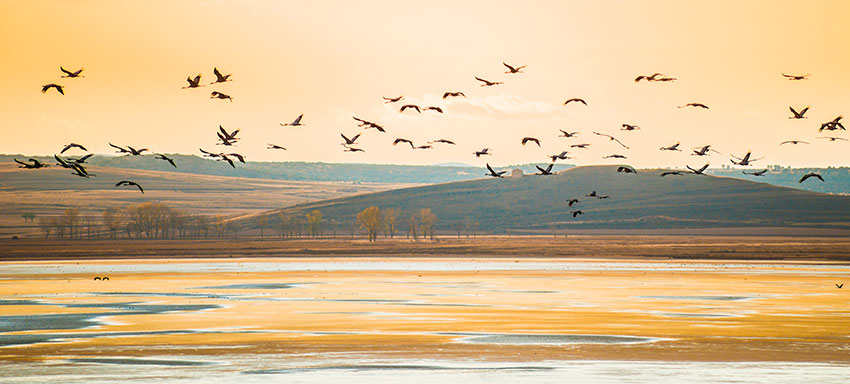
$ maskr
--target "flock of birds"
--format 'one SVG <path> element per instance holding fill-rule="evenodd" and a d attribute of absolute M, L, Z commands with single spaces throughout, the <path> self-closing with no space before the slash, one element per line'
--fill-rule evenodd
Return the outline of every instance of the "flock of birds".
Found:
<path fill-rule="evenodd" d="M 59 155 L 54 155 L 57 165 L 71 170 L 74 175 L 86 178 L 94 176 L 86 170 L 85 163 L 93 154 L 88 154 L 75 158 L 59 156 L 69 150 L 76 149 L 87 151 L 85 147 L 76 143 L 70 143 L 61 150 Z M 357 125 L 363 130 L 353 135 L 340 134 L 343 141 L 341 145 L 345 152 L 366 152 L 356 143 L 360 136 L 373 129 L 379 133 L 388 132 L 384 126 L 376 122 L 352 116 Z M 385 104 L 400 103 L 399 113 L 445 113 L 442 106 L 402 103 L 404 95 L 383 98 Z M 556 161 L 570 159 L 572 152 L 590 148 L 591 144 L 578 142 L 570 145 L 568 150 L 548 156 L 552 161 L 545 167 L 536 166 L 538 172 L 534 175 L 547 176 L 557 174 L 552 171 Z M 210 151 L 199 148 L 201 156 L 225 162 L 235 169 L 236 162 L 245 163 L 245 156 L 233 151 Z M 405 144 L 414 150 L 431 150 L 437 145 L 456 145 L 454 141 L 442 138 L 420 143 L 398 136 L 391 145 Z M 232 148 L 240 141 L 238 128 L 230 132 L 220 125 L 216 134 L 218 139 L 216 145 Z M 662 172 L 661 177 L 689 174 L 705 175 L 709 162 L 697 169 L 687 165 L 685 170 L 674 170 Z M 679 79 L 659 73 L 648 75 L 638 75 L 633 82 L 674 82 Z M 817 132 L 847 131 L 841 122 L 842 115 L 823 123 Z M 120 154 L 128 156 L 143 156 L 143 152 L 150 152 L 148 148 L 137 149 L 131 146 L 119 146 L 109 143 Z M 732 165 L 747 166 L 763 158 L 753 158 L 751 151 L 741 156 L 730 155 Z M 701 157 L 720 153 L 709 144 L 691 149 L 691 155 Z M 613 135 L 594 131 L 592 135 L 604 138 L 626 150 L 631 148 Z M 35 169 L 49 166 L 34 159 L 24 162 L 14 159 L 22 168 Z M 201 83 L 202 74 L 186 78 L 188 85 L 182 89 L 193 89 L 204 87 Z M 215 79 L 210 85 L 220 84 L 231 81 L 231 74 L 224 75 L 215 67 L 213 71 Z M 527 65 L 515 66 L 502 62 L 507 71 L 503 72 L 509 76 L 521 74 Z M 810 106 L 798 110 L 791 106 L 789 119 L 805 119 Z M 53 83 L 41 86 L 43 94 L 53 89 L 64 96 L 65 86 Z M 122 180 L 115 184 L 116 187 L 134 187 L 144 194 L 143 186 L 129 180 Z M 501 85 L 503 81 L 492 81 L 474 75 L 481 87 L 491 87 Z M 81 78 L 83 69 L 71 71 L 60 66 L 64 78 Z M 451 90 L 443 93 L 442 99 L 457 98 L 467 98 L 463 91 Z M 575 97 L 565 100 L 563 106 L 577 105 L 588 106 L 588 102 L 582 98 Z M 281 126 L 292 127 L 305 126 L 303 113 L 289 123 L 280 123 Z M 233 102 L 233 96 L 212 90 L 210 98 Z M 677 106 L 683 108 L 710 109 L 708 105 L 696 101 Z M 497 171 L 486 162 L 487 176 L 502 178 L 507 171 Z M 641 130 L 638 125 L 623 123 L 620 130 L 627 134 Z M 519 143 L 524 146 L 532 143 L 540 147 L 541 139 L 534 137 L 523 137 Z M 163 154 L 151 152 L 156 158 L 177 167 L 175 160 Z M 582 133 L 560 130 L 560 138 L 575 139 Z M 782 73 L 784 77 L 791 81 L 807 80 L 810 75 L 791 75 Z M 821 175 L 811 172 L 801 177 L 800 184 L 812 178 L 824 181 Z M 636 174 L 637 170 L 629 166 L 618 166 L 617 173 Z M 490 147 L 473 152 L 476 158 L 492 155 Z M 669 146 L 659 147 L 661 151 L 682 151 L 678 142 Z M 603 156 L 603 159 L 628 159 L 622 152 Z M 787 140 L 778 145 L 789 145 L 811 144 L 802 140 Z M 746 175 L 763 176 L 768 172 L 764 169 L 759 171 L 742 171 Z M 847 139 L 834 136 L 822 136 L 817 138 L 832 141 L 847 141 Z M 609 199 L 609 195 L 599 195 L 594 191 L 584 196 L 599 199 Z M 267 150 L 286 150 L 284 146 L 268 143 Z M 578 198 L 567 199 L 569 208 L 581 202 Z M 572 210 L 573 217 L 583 214 L 582 210 Z"/>

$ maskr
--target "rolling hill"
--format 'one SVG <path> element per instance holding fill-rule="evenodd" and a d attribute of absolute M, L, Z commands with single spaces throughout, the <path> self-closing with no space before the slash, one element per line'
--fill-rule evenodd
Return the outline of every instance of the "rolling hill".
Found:
<path fill-rule="evenodd" d="M 616 173 L 616 166 L 589 166 L 569 169 L 553 176 L 525 176 L 516 178 L 484 179 L 399 189 L 302 204 L 283 209 L 287 213 L 301 215 L 318 208 L 325 217 L 344 222 L 355 220 L 357 213 L 370 206 L 399 209 L 401 221 L 423 208 L 429 208 L 437 215 L 439 229 L 449 231 L 464 219 L 477 221 L 482 231 L 501 233 L 510 230 L 592 229 L 653 228 L 717 228 L 770 227 L 850 229 L 850 196 L 831 195 L 776 186 L 734 178 L 692 175 L 659 177 L 662 170 L 641 171 L 637 174 Z M 612 198 L 603 200 L 584 196 L 594 190 Z M 572 208 L 568 207 L 566 199 L 577 197 L 582 201 Z M 585 213 L 573 219 L 570 210 L 580 209 Z"/>

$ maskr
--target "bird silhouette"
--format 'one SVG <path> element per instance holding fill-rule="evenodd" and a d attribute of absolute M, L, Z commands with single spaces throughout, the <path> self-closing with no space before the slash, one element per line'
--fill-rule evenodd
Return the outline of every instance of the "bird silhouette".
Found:
<path fill-rule="evenodd" d="M 701 103 L 687 103 L 687 104 L 680 106 L 678 106 L 678 108 L 693 107 L 701 108 L 705 109 L 709 109 L 710 108 L 706 105 Z"/>
<path fill-rule="evenodd" d="M 60 151 L 60 155 L 61 154 L 70 149 L 75 147 L 80 149 L 84 151 L 87 151 L 87 149 L 83 146 L 79 144 L 73 143 L 71 143 L 67 145 Z"/>
<path fill-rule="evenodd" d="M 432 141 L 428 142 L 429 144 L 440 143 L 448 144 L 452 145 L 456 145 L 456 143 L 452 141 L 444 139 L 439 139 Z"/>
<path fill-rule="evenodd" d="M 623 155 L 617 154 L 613 154 L 611 155 L 603 156 L 603 159 L 615 158 L 618 159 L 627 159 L 627 157 Z"/>
<path fill-rule="evenodd" d="M 629 149 L 629 147 L 624 144 L 614 137 L 610 135 L 597 132 L 592 132 L 596 135 L 600 136 L 607 137 L 610 139 L 608 140 L 614 141 L 621 145 L 622 146 L 627 149 Z"/>
<path fill-rule="evenodd" d="M 664 177 L 670 175 L 680 175 L 684 174 L 680 171 L 665 171 L 660 174 L 661 177 Z"/>
<path fill-rule="evenodd" d="M 543 176 L 549 175 L 553 175 L 553 173 L 551 172 L 554 165 L 554 163 L 550 163 L 545 169 L 540 167 L 540 166 L 535 165 L 535 166 L 540 172 L 539 171 L 538 175 L 545 175 Z"/>
<path fill-rule="evenodd" d="M 344 134 L 340 134 L 343 139 L 346 142 L 341 145 L 350 145 L 354 144 L 356 140 L 360 137 L 360 134 L 359 133 L 357 134 L 351 138 L 346 137 Z"/>
<path fill-rule="evenodd" d="M 502 175 L 508 171 L 502 171 L 496 172 L 487 162 L 486 166 L 488 173 L 484 175 L 494 177 L 500 178 L 504 177 Z"/>
<path fill-rule="evenodd" d="M 462 92 L 445 92 L 442 97 L 443 99 L 447 99 L 449 97 L 466 97 L 464 93 Z"/>
<path fill-rule="evenodd" d="M 362 119 L 355 117 L 357 116 L 352 116 L 354 120 L 358 121 L 359 122 L 358 126 L 363 127 L 365 127 L 365 129 L 374 128 L 378 130 L 380 132 L 386 132 L 384 128 L 380 125 L 376 123 Z"/>
<path fill-rule="evenodd" d="M 790 75 L 783 73 L 782 75 L 790 80 L 806 80 L 810 74 L 800 75 Z"/>
<path fill-rule="evenodd" d="M 562 134 L 558 136 L 560 137 L 571 138 L 576 136 L 580 133 L 578 132 L 568 132 L 564 130 L 560 129 L 559 130 Z"/>
<path fill-rule="evenodd" d="M 824 181 L 823 177 L 819 174 L 814 172 L 810 172 L 801 177 L 801 178 L 798 183 L 802 183 L 806 180 L 810 178 L 814 178 L 818 179 L 823 182 Z"/>
<path fill-rule="evenodd" d="M 641 80 L 652 81 L 656 81 L 657 76 L 663 76 L 663 74 L 659 73 L 655 73 L 649 76 L 645 75 L 641 75 L 637 76 L 634 80 L 634 82 L 640 82 Z"/>
<path fill-rule="evenodd" d="M 385 100 L 385 104 L 390 103 L 394 103 L 399 101 L 403 99 L 403 96 L 400 96 L 392 98 L 384 97 L 382 98 Z"/>
<path fill-rule="evenodd" d="M 582 210 L 574 210 L 569 212 L 571 213 L 573 218 L 575 218 L 579 215 L 583 214 Z"/>
<path fill-rule="evenodd" d="M 365 150 L 358 148 L 347 146 L 346 147 L 345 152 L 365 152 Z"/>
<path fill-rule="evenodd" d="M 837 137 L 816 137 L 819 139 L 828 139 L 831 141 L 837 141 L 839 140 L 844 141 L 848 141 L 848 140 L 843 138 Z"/>
<path fill-rule="evenodd" d="M 810 144 L 809 142 L 798 140 L 787 140 L 789 141 L 784 141 L 779 144 L 779 145 L 788 144 L 795 144 L 793 145 L 802 144 Z"/>
<path fill-rule="evenodd" d="M 101 277 L 97 276 L 96 276 L 92 279 L 95 281 L 100 281 L 101 279 Z"/>
<path fill-rule="evenodd" d="M 270 149 L 287 150 L 286 148 L 275 144 L 268 143 L 267 145 L 267 149 Z"/>
<path fill-rule="evenodd" d="M 677 142 L 676 144 L 666 147 L 661 147 L 660 150 L 665 151 L 681 151 L 681 150 L 677 148 L 679 147 L 680 143 Z"/>
<path fill-rule="evenodd" d="M 483 83 L 481 86 L 483 87 L 486 86 L 492 86 L 496 85 L 503 84 L 502 82 L 494 82 L 483 79 L 476 76 L 475 79 Z"/>
<path fill-rule="evenodd" d="M 393 143 L 391 144 L 396 145 L 399 143 L 405 143 L 409 144 L 411 148 L 414 148 L 414 145 L 412 141 L 404 138 L 396 138 L 393 142 Z"/>
<path fill-rule="evenodd" d="M 721 153 L 709 147 L 712 147 L 709 145 L 705 145 L 707 146 L 699 147 L 695 148 L 692 155 L 700 156 L 704 156 L 708 155 L 708 152 L 711 151 L 717 153 Z"/>
<path fill-rule="evenodd" d="M 509 70 L 504 73 L 514 74 L 517 73 L 522 73 L 521 70 L 522 69 L 528 66 L 525 65 L 517 67 L 513 67 L 513 66 L 506 64 L 508 63 L 503 62 L 503 65 Z"/>
<path fill-rule="evenodd" d="M 233 100 L 234 99 L 230 96 L 226 94 L 216 91 L 212 91 L 211 93 L 211 97 L 209 98 L 215 98 L 224 100 L 225 99 L 229 100 L 231 103 Z"/>
<path fill-rule="evenodd" d="M 434 106 L 430 106 L 423 109 L 426 111 L 431 110 L 435 111 L 439 113 L 443 113 L 443 112 L 442 108 Z"/>
<path fill-rule="evenodd" d="M 193 80 L 191 77 L 187 77 L 187 81 L 189 85 L 185 87 L 183 87 L 183 89 L 194 88 L 203 87 L 203 85 L 200 85 L 201 75 L 202 74 L 198 74 Z"/>
<path fill-rule="evenodd" d="M 708 163 L 698 169 L 691 168 L 690 166 L 687 166 L 685 167 L 691 171 L 691 173 L 699 175 L 705 175 L 704 171 L 708 168 L 709 164 Z"/>
<path fill-rule="evenodd" d="M 60 70 L 66 74 L 60 77 L 65 78 L 70 78 L 85 77 L 80 75 L 80 74 L 83 70 L 83 68 L 80 69 L 76 71 L 69 71 L 60 66 Z"/>
<path fill-rule="evenodd" d="M 842 123 L 840 121 L 843 117 L 844 116 L 839 116 L 834 119 L 828 122 L 822 124 L 818 132 L 822 132 L 823 130 L 827 130 L 829 131 L 841 129 L 842 130 L 846 130 Z"/>
<path fill-rule="evenodd" d="M 569 158 L 568 153 L 570 152 L 566 151 L 563 151 L 559 154 L 550 155 L 551 161 L 554 162 L 559 159 L 562 160 L 568 159 Z"/>
<path fill-rule="evenodd" d="M 64 95 L 64 87 L 60 85 L 52 83 L 51 84 L 43 85 L 41 91 L 42 93 L 46 93 L 49 89 L 54 88 L 61 94 Z"/>
<path fill-rule="evenodd" d="M 526 145 L 526 143 L 530 141 L 536 143 L 540 148 L 540 143 L 538 139 L 533 137 L 524 137 L 521 142 L 523 144 L 521 145 Z"/>
<path fill-rule="evenodd" d="M 68 158 L 68 160 L 73 162 L 75 164 L 82 164 L 86 163 L 87 160 L 93 156 L 95 155 L 93 154 L 88 154 L 78 158 Z"/>
<path fill-rule="evenodd" d="M 611 197 L 608 195 L 598 195 L 597 190 L 596 192 L 595 190 L 590 193 L 585 195 L 587 197 L 594 197 L 598 199 L 607 199 Z"/>
<path fill-rule="evenodd" d="M 49 165 L 41 163 L 41 162 L 36 159 L 31 158 L 27 160 L 31 163 L 29 163 L 23 162 L 15 158 L 14 157 L 14 161 L 19 164 L 20 164 L 19 168 L 32 169 L 37 169 L 45 167 L 49 167 Z"/>
<path fill-rule="evenodd" d="M 580 200 L 576 198 L 572 198 L 567 200 L 569 208 L 570 206 L 571 208 L 574 204 L 579 203 L 580 203 Z"/>
<path fill-rule="evenodd" d="M 404 112 L 406 108 L 407 109 L 412 109 L 416 111 L 417 113 L 421 113 L 420 107 L 416 105 L 412 104 L 405 104 L 407 105 L 403 105 L 400 109 L 400 112 Z"/>
<path fill-rule="evenodd" d="M 622 124 L 622 126 L 621 130 L 628 131 L 640 130 L 640 127 L 636 125 L 624 124 Z"/>
<path fill-rule="evenodd" d="M 584 99 L 580 98 L 573 98 L 566 100 L 563 104 L 563 105 L 567 105 L 572 102 L 575 102 L 583 104 L 586 106 L 588 105 L 586 101 Z"/>
<path fill-rule="evenodd" d="M 756 176 L 763 176 L 769 171 L 766 169 L 758 171 L 751 172 L 743 171 L 741 172 L 744 174 Z"/>
<path fill-rule="evenodd" d="M 570 148 L 577 148 L 584 149 L 588 149 L 589 145 L 590 146 L 592 145 L 587 143 L 583 143 L 581 144 L 576 144 L 570 145 Z"/>
<path fill-rule="evenodd" d="M 622 173 L 632 173 L 636 174 L 637 172 L 635 169 L 629 166 L 620 166 L 617 168 L 617 172 Z"/>
<path fill-rule="evenodd" d="M 285 123 L 287 124 L 281 123 L 279 124 L 282 126 L 302 126 L 306 124 L 302 124 L 301 121 L 304 115 L 302 114 L 301 114 L 291 123 Z"/>
<path fill-rule="evenodd" d="M 810 107 L 808 106 L 798 112 L 792 107 L 789 107 L 790 111 L 792 112 L 793 116 L 789 117 L 789 119 L 805 119 L 804 114 L 808 111 Z"/>
<path fill-rule="evenodd" d="M 240 129 L 236 129 L 231 133 L 226 130 L 220 125 L 219 128 L 219 132 L 220 132 L 222 136 L 218 136 L 221 138 L 223 136 L 226 141 L 229 141 L 234 142 L 240 140 L 240 139 L 235 136 L 239 133 Z"/>
<path fill-rule="evenodd" d="M 232 74 L 222 75 L 222 73 L 216 68 L 218 67 L 214 67 L 214 75 L 216 76 L 216 80 L 210 84 L 222 83 L 225 82 L 230 81 L 229 79 L 231 75 Z"/>
<path fill-rule="evenodd" d="M 163 154 L 156 154 L 156 159 L 167 161 L 170 164 L 175 168 L 177 168 L 176 164 L 173 159 Z"/>
<path fill-rule="evenodd" d="M 836 283 L 835 286 L 839 289 L 843 288 L 843 285 L 845 284 L 841 283 Z"/>
<path fill-rule="evenodd" d="M 489 148 L 485 148 L 480 151 L 473 152 L 473 154 L 477 157 L 479 157 L 483 155 L 491 155 L 489 152 L 490 149 Z"/>
<path fill-rule="evenodd" d="M 750 159 L 751 155 L 751 151 L 748 151 L 744 156 L 743 158 L 738 158 L 737 156 L 731 155 L 734 159 L 730 159 L 731 162 L 736 165 L 746 166 L 750 165 L 750 163 L 764 158 L 752 159 Z M 735 159 L 739 160 L 736 163 Z"/>
<path fill-rule="evenodd" d="M 144 190 L 143 189 L 140 185 L 132 181 L 131 181 L 123 180 L 125 181 L 120 181 L 114 185 L 117 187 L 123 186 L 127 185 L 128 186 L 134 186 L 138 188 L 142 194 L 144 194 Z"/>

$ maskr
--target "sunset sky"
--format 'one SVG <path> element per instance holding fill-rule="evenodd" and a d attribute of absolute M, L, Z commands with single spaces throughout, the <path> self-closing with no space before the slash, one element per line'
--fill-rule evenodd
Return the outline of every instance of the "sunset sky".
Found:
<path fill-rule="evenodd" d="M 304 161 L 425 164 L 452 162 L 502 165 L 548 161 L 547 157 L 578 143 L 593 143 L 589 150 L 573 149 L 574 165 L 628 163 L 638 167 L 675 167 L 730 164 L 728 154 L 766 156 L 755 166 L 850 166 L 850 142 L 815 139 L 820 124 L 850 111 L 850 34 L 847 29 L 850 1 L 830 1 L 404 1 L 28 1 L 0 0 L 0 90 L 1 153 L 54 154 L 73 141 L 96 153 L 113 153 L 107 143 L 151 148 L 155 152 L 199 155 L 198 147 L 216 151 L 216 128 L 241 129 L 242 139 L 234 149 L 252 161 Z M 366 153 L 344 153 L 340 133 L 351 136 L 361 131 L 351 115 L 383 124 L 388 133 L 367 130 L 357 142 Z M 686 150 L 709 143 L 723 153 L 706 159 L 658 149 L 678 142 Z M 390 143 L 399 136 L 420 144 L 442 137 L 458 144 L 417 151 Z M 404 102 L 443 107 L 445 114 L 397 112 Z M 634 83 L 636 75 L 658 72 L 679 79 L 671 83 Z M 211 85 L 213 66 L 233 75 L 230 83 Z M 789 105 L 798 109 L 812 105 L 806 120 L 789 120 Z M 72 70 L 83 68 L 84 78 L 61 79 L 60 65 Z M 201 73 L 203 88 L 186 90 L 186 77 Z M 610 133 L 631 147 L 627 150 L 590 132 Z M 66 96 L 39 90 L 47 83 L 64 84 Z M 502 62 L 529 66 L 520 74 L 506 74 Z M 209 98 L 213 89 L 233 96 L 233 103 Z M 468 98 L 441 100 L 444 91 L 463 91 Z M 524 135 L 540 138 L 543 148 L 519 143 Z M 577 139 L 558 138 L 559 129 L 583 132 Z M 781 74 L 812 74 L 807 81 L 788 81 Z M 477 160 L 471 152 L 489 146 L 494 154 Z M 281 127 L 303 113 L 305 127 Z M 482 88 L 474 76 L 506 83 Z M 676 108 L 688 102 L 706 103 L 711 109 Z M 382 96 L 406 96 L 402 103 L 383 104 Z M 573 96 L 586 99 L 589 106 L 562 103 Z M 811 145 L 777 145 L 790 139 L 807 140 Z M 619 131 L 623 122 L 642 127 L 634 132 Z M 618 152 L 629 160 L 604 160 L 600 157 Z M 266 151 L 267 142 L 287 147 L 287 151 Z M 850 134 L 839 130 L 828 134 L 850 139 Z"/>

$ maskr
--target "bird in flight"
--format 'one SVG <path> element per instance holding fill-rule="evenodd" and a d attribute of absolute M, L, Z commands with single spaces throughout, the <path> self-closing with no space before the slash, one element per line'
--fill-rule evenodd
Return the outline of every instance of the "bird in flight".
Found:
<path fill-rule="evenodd" d="M 574 210 L 569 212 L 571 213 L 573 218 L 578 217 L 576 216 L 580 215 L 584 213 L 580 210 Z"/>
<path fill-rule="evenodd" d="M 617 168 L 617 172 L 622 173 L 632 173 L 636 174 L 637 172 L 635 169 L 629 166 L 620 166 Z"/>
<path fill-rule="evenodd" d="M 540 166 L 535 165 L 535 166 L 540 172 L 537 174 L 545 176 L 548 175 L 553 175 L 552 170 L 554 163 L 550 163 L 545 169 L 540 167 Z"/>
<path fill-rule="evenodd" d="M 194 88 L 202 87 L 202 85 L 200 85 L 201 74 L 198 74 L 193 80 L 191 77 L 187 77 L 187 81 L 189 85 L 185 87 L 183 87 L 183 89 Z"/>
<path fill-rule="evenodd" d="M 576 136 L 580 133 L 578 132 L 568 132 L 564 130 L 560 129 L 559 130 L 562 134 L 558 136 L 560 137 L 571 138 Z"/>
<path fill-rule="evenodd" d="M 691 171 L 691 173 L 699 175 L 705 175 L 704 171 L 708 168 L 709 164 L 708 163 L 698 169 L 691 168 L 690 166 L 686 166 L 687 169 Z"/>
<path fill-rule="evenodd" d="M 568 155 L 568 151 L 562 151 L 560 154 L 550 155 L 551 161 L 554 162 L 559 159 L 562 160 L 569 159 Z"/>
<path fill-rule="evenodd" d="M 836 283 L 835 286 L 839 289 L 843 288 L 843 285 L 845 284 L 841 283 Z"/>
<path fill-rule="evenodd" d="M 744 174 L 756 176 L 762 176 L 764 175 L 769 171 L 766 169 L 758 171 L 751 172 L 743 171 L 741 172 Z"/>
<path fill-rule="evenodd" d="M 65 78 L 70 78 L 85 77 L 80 75 L 80 74 L 83 70 L 83 68 L 73 72 L 67 70 L 60 66 L 60 70 L 66 74 L 66 75 L 60 77 Z"/>
<path fill-rule="evenodd" d="M 839 129 L 844 130 L 846 130 L 842 123 L 839 121 L 844 117 L 840 115 L 834 119 L 828 122 L 822 124 L 819 130 L 819 132 L 826 130 L 830 131 Z"/>
<path fill-rule="evenodd" d="M 405 104 L 407 105 L 403 105 L 400 109 L 400 112 L 404 112 L 406 108 L 407 109 L 412 109 L 416 111 L 417 113 L 421 113 L 420 107 L 416 105 L 412 104 Z"/>
<path fill-rule="evenodd" d="M 237 141 L 240 139 L 235 137 L 241 129 L 237 129 L 232 132 L 233 133 L 228 133 L 220 124 L 219 128 L 220 134 L 219 136 L 222 141 L 226 141 L 233 142 Z M 230 144 L 226 144 L 224 145 L 228 145 Z"/>
<path fill-rule="evenodd" d="M 347 146 L 346 146 L 344 151 L 347 152 L 365 152 L 365 150 L 358 148 Z"/>
<path fill-rule="evenodd" d="M 800 181 L 799 179 L 799 183 L 803 183 L 806 180 L 810 178 L 814 178 L 818 179 L 823 182 L 824 180 L 822 176 L 821 175 L 814 172 L 810 172 L 801 177 Z"/>
<path fill-rule="evenodd" d="M 439 107 L 434 106 L 430 106 L 423 109 L 426 111 L 431 110 L 435 111 L 439 113 L 443 113 L 443 110 Z"/>
<path fill-rule="evenodd" d="M 670 175 L 680 175 L 684 174 L 680 171 L 665 171 L 660 174 L 661 177 L 664 177 Z"/>
<path fill-rule="evenodd" d="M 70 149 L 75 147 L 80 149 L 84 151 L 87 151 L 87 149 L 83 146 L 79 144 L 73 143 L 71 143 L 67 145 L 60 151 L 60 155 L 61 154 Z"/>
<path fill-rule="evenodd" d="M 231 103 L 233 100 L 234 99 L 230 96 L 226 94 L 216 91 L 212 91 L 210 99 L 211 98 L 215 98 L 224 100 L 225 99 L 229 100 Z"/>
<path fill-rule="evenodd" d="M 742 159 L 737 157 L 738 156 L 730 155 L 734 158 L 729 160 L 734 164 L 737 165 L 746 166 L 750 165 L 750 163 L 764 158 L 752 159 L 750 159 L 751 153 L 749 150 Z M 737 163 L 736 161 L 734 159 L 737 159 L 738 161 Z"/>
<path fill-rule="evenodd" d="M 687 103 L 687 104 L 680 106 L 677 107 L 679 108 L 692 107 L 696 107 L 701 108 L 708 109 L 710 108 L 706 105 L 701 103 Z"/>
<path fill-rule="evenodd" d="M 787 140 L 789 141 L 784 141 L 779 144 L 779 145 L 788 144 L 795 144 L 793 145 L 802 144 L 811 144 L 807 142 L 799 140 Z"/>
<path fill-rule="evenodd" d="M 285 123 L 280 123 L 281 126 L 301 126 L 306 125 L 301 123 L 302 117 L 303 119 L 303 114 L 301 114 L 291 123 L 283 124 Z"/>
<path fill-rule="evenodd" d="M 504 73 L 514 74 L 517 73 L 522 73 L 521 69 L 522 69 L 528 66 L 525 65 L 517 67 L 513 67 L 513 66 L 506 64 L 508 63 L 503 62 L 503 65 L 509 70 Z"/>
<path fill-rule="evenodd" d="M 392 98 L 384 97 L 382 98 L 385 100 L 385 104 L 397 102 L 403 99 L 403 96 L 400 96 Z"/>
<path fill-rule="evenodd" d="M 483 79 L 476 76 L 475 79 L 483 83 L 481 86 L 483 87 L 486 86 L 492 86 L 496 85 L 503 84 L 502 82 L 494 82 Z"/>
<path fill-rule="evenodd" d="M 576 198 L 572 198 L 567 200 L 569 208 L 570 206 L 571 208 L 574 204 L 579 203 L 580 203 L 580 200 Z"/>
<path fill-rule="evenodd" d="M 635 125 L 626 124 L 622 124 L 622 126 L 621 130 L 628 131 L 640 130 L 640 127 Z"/>
<path fill-rule="evenodd" d="M 393 142 L 393 143 L 391 144 L 396 145 L 399 143 L 405 143 L 409 144 L 411 148 L 414 148 L 414 145 L 412 141 L 408 139 L 402 138 L 396 138 Z"/>
<path fill-rule="evenodd" d="M 848 141 L 848 140 L 843 138 L 837 137 L 818 137 L 816 138 L 823 139 L 828 139 L 831 141 L 838 141 L 836 140 Z"/>
<path fill-rule="evenodd" d="M 583 143 L 581 144 L 574 144 L 569 147 L 572 148 L 577 148 L 584 149 L 588 149 L 588 147 L 592 144 Z"/>
<path fill-rule="evenodd" d="M 610 135 L 605 134 L 593 131 L 595 132 L 592 132 L 596 135 L 600 136 L 607 137 L 612 141 L 615 141 L 622 146 L 627 149 L 629 149 L 629 147 L 624 144 L 617 139 Z"/>
<path fill-rule="evenodd" d="M 222 83 L 225 82 L 230 81 L 229 78 L 232 74 L 222 75 L 221 72 L 216 68 L 218 67 L 214 67 L 214 75 L 216 76 L 216 80 L 210 84 Z"/>
<path fill-rule="evenodd" d="M 427 145 L 422 145 L 414 147 L 412 148 L 415 149 L 433 149 L 433 147 L 434 146 L 430 145 L 425 144 Z"/>
<path fill-rule="evenodd" d="M 682 151 L 677 147 L 681 144 L 677 142 L 677 143 L 668 147 L 661 147 L 660 150 L 665 151 Z"/>
<path fill-rule="evenodd" d="M 359 122 L 358 126 L 363 127 L 365 127 L 365 129 L 374 128 L 378 130 L 380 132 L 385 132 L 385 129 L 380 125 L 373 122 L 372 122 L 352 116 L 354 120 L 355 120 Z"/>
<path fill-rule="evenodd" d="M 569 99 L 564 102 L 564 105 L 567 105 L 572 102 L 575 102 L 583 104 L 586 106 L 587 106 L 587 104 L 585 100 L 581 98 L 572 98 L 570 99 Z"/>
<path fill-rule="evenodd" d="M 603 156 L 603 159 L 615 158 L 620 159 L 626 159 L 627 157 L 623 155 L 617 154 L 613 154 L 611 155 Z"/>
<path fill-rule="evenodd" d="M 656 81 L 657 76 L 663 76 L 663 74 L 659 73 L 655 73 L 649 76 L 645 75 L 641 75 L 637 76 L 634 80 L 636 82 L 640 82 L 641 80 L 652 81 Z"/>
<path fill-rule="evenodd" d="M 792 107 L 789 107 L 790 111 L 792 112 L 793 116 L 789 117 L 789 119 L 805 119 L 804 114 L 808 111 L 810 107 L 808 106 L 798 112 Z"/>
<path fill-rule="evenodd" d="M 452 141 L 444 139 L 438 139 L 436 140 L 427 142 L 429 143 L 427 144 L 442 143 L 453 145 L 457 145 Z"/>
<path fill-rule="evenodd" d="M 526 145 L 526 143 L 530 141 L 536 143 L 540 148 L 540 143 L 538 139 L 533 137 L 524 137 L 521 142 L 523 144 L 521 145 Z"/>
<path fill-rule="evenodd" d="M 354 136 L 351 138 L 346 137 L 345 135 L 341 133 L 341 136 L 344 140 L 346 142 L 341 145 L 350 145 L 354 144 L 356 140 L 360 137 L 360 134 L 359 133 Z"/>
<path fill-rule="evenodd" d="M 705 156 L 709 154 L 707 153 L 710 151 L 717 153 L 721 153 L 711 148 L 710 149 L 710 145 L 707 145 L 702 147 L 697 147 L 692 151 L 695 152 L 691 155 L 701 156 Z"/>
<path fill-rule="evenodd" d="M 127 185 L 128 186 L 134 186 L 138 188 L 142 194 L 144 194 L 144 190 L 143 189 L 140 185 L 132 181 L 131 181 L 123 180 L 125 181 L 120 181 L 114 185 L 117 187 L 123 186 Z"/>
<path fill-rule="evenodd" d="M 273 149 L 286 150 L 286 148 L 275 144 L 268 143 L 267 145 L 268 145 L 267 149 Z"/>
<path fill-rule="evenodd" d="M 54 88 L 61 94 L 64 95 L 64 87 L 60 85 L 52 83 L 43 86 L 41 91 L 42 93 L 46 93 L 49 89 Z"/>
<path fill-rule="evenodd" d="M 479 157 L 483 155 L 491 155 L 489 152 L 490 149 L 489 148 L 485 148 L 480 151 L 473 152 L 473 154 L 477 157 Z"/>
<path fill-rule="evenodd" d="M 587 197 L 595 197 L 599 199 L 606 199 L 611 197 L 608 195 L 598 195 L 596 190 L 595 192 L 595 190 L 590 193 L 585 195 Z"/>
<path fill-rule="evenodd" d="M 466 97 L 464 93 L 462 92 L 445 92 L 442 97 L 443 99 L 447 99 L 449 97 Z"/>
<path fill-rule="evenodd" d="M 508 171 L 502 171 L 496 172 L 487 162 L 486 166 L 488 173 L 484 175 L 494 177 L 500 178 L 504 177 L 502 175 Z"/>
<path fill-rule="evenodd" d="M 109 143 L 109 145 L 119 150 L 115 153 L 124 153 L 128 155 L 138 156 L 142 154 L 142 152 L 149 151 L 149 149 L 145 148 L 137 150 L 129 145 L 126 149 Z"/>
<path fill-rule="evenodd" d="M 167 161 L 170 164 L 175 168 L 177 167 L 173 159 L 166 156 L 167 155 L 161 154 L 156 154 L 156 159 Z"/>
<path fill-rule="evenodd" d="M 800 75 L 790 75 L 783 73 L 782 75 L 790 80 L 806 80 L 810 74 Z"/>
<path fill-rule="evenodd" d="M 42 163 L 36 159 L 31 158 L 27 160 L 32 164 L 28 163 L 22 162 L 18 160 L 15 157 L 14 161 L 19 164 L 20 164 L 19 168 L 32 169 L 37 169 L 45 167 L 46 167 L 50 166 Z"/>

